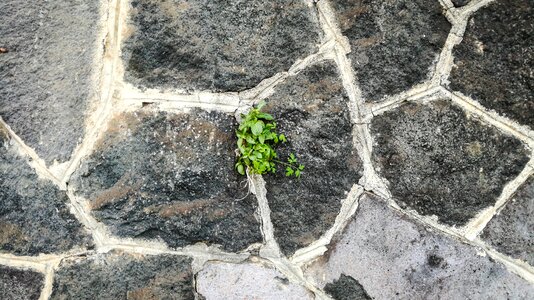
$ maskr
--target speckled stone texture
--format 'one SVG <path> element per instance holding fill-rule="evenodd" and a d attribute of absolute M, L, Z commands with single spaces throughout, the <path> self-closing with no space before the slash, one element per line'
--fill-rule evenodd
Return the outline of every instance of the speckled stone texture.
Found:
<path fill-rule="evenodd" d="M 451 26 L 443 15 L 441 6 L 438 1 L 416 0 L 386 1 L 378 0 L 331 0 L 342 32 L 349 39 L 352 52 L 348 55 L 351 60 L 364 98 L 370 101 L 379 101 L 383 96 L 399 93 L 429 78 L 449 32 Z"/>
<path fill-rule="evenodd" d="M 327 293 L 335 300 L 372 300 L 360 284 L 352 277 L 341 274 L 340 278 L 332 282 L 325 285 L 324 290 Z"/>
<path fill-rule="evenodd" d="M 505 267 L 486 256 L 479 255 L 474 247 L 462 243 L 451 238 L 428 230 L 422 226 L 411 221 L 389 208 L 384 200 L 364 196 L 360 201 L 358 211 L 337 241 L 334 242 L 332 249 L 328 254 L 311 265 L 306 272 L 308 277 L 312 278 L 321 286 L 336 280 L 343 274 L 351 277 L 358 281 L 372 299 L 530 299 L 534 298 L 534 286 L 516 275 L 508 271 Z"/>
<path fill-rule="evenodd" d="M 39 299 L 43 285 L 44 276 L 40 273 L 28 270 L 21 270 L 4 266 L 0 266 L 0 293 L 1 299 L 8 300 L 35 300 Z"/>
<path fill-rule="evenodd" d="M 409 103 L 374 118 L 371 125 L 371 130 L 375 142 L 373 150 L 373 159 L 380 174 L 389 181 L 389 186 L 394 197 L 402 207 L 409 207 L 424 215 L 436 215 L 440 222 L 450 225 L 464 225 L 481 210 L 494 204 L 505 184 L 516 177 L 522 170 L 528 161 L 529 150 L 517 139 L 502 133 L 495 128 L 484 125 L 476 119 L 468 118 L 461 109 L 451 104 L 450 100 L 442 99 L 427 104 Z"/>
<path fill-rule="evenodd" d="M 312 293 L 307 290 L 302 286 L 290 283 L 288 279 L 275 269 L 260 264 L 248 263 L 234 264 L 213 262 L 206 265 L 196 276 L 196 288 L 199 294 L 207 300 L 222 299 L 251 299 L 274 300 L 308 300 L 315 299 Z"/>
<path fill-rule="evenodd" d="M 122 237 L 161 239 L 172 247 L 179 247 L 201 242 L 209 244 L 221 244 L 225 250 L 237 251 L 262 240 L 258 222 L 255 216 L 256 199 L 251 195 L 240 201 L 247 193 L 247 189 L 240 184 L 243 179 L 234 170 L 236 141 L 234 134 L 236 123 L 233 115 L 195 110 L 190 114 L 177 114 L 153 111 L 148 107 L 140 111 L 117 115 L 111 120 L 107 131 L 97 144 L 96 150 L 82 165 L 74 175 L 71 186 L 90 201 L 94 216 L 109 227 L 112 233 Z"/>
<path fill-rule="evenodd" d="M 314 8 L 305 1 L 299 0 L 276 0 L 272 1 L 244 0 L 221 1 L 203 0 L 186 1 L 178 0 L 161 1 L 151 0 L 131 0 L 130 22 L 134 32 L 123 44 L 123 58 L 126 68 L 126 80 L 142 88 L 180 89 L 189 92 L 196 90 L 207 90 L 219 92 L 232 91 L 240 91 L 254 87 L 262 80 L 283 71 L 287 71 L 294 62 L 317 51 L 321 33 Z"/>
<path fill-rule="evenodd" d="M 466 5 L 472 0 L 452 0 L 452 4 L 453 3 L 455 7 L 461 7 Z"/>
<path fill-rule="evenodd" d="M 510 256 L 527 262 L 534 267 L 534 176 L 531 176 L 527 182 L 517 191 L 511 202 L 507 203 L 503 210 L 490 221 L 482 233 L 481 238 L 500 252 Z"/>
<path fill-rule="evenodd" d="M 7 252 L 19 255 L 37 255 L 41 253 L 53 253 L 64 252 L 73 248 L 92 247 L 92 241 L 88 233 L 69 211 L 67 206 L 68 198 L 65 192 L 59 190 L 51 181 L 39 178 L 28 164 L 25 158 L 20 156 L 16 147 L 9 139 L 4 128 L 0 127 L 0 252 Z"/>
<path fill-rule="evenodd" d="M 193 275 L 191 267 L 191 259 L 186 257 L 165 255 L 151 256 L 130 255 L 117 253 L 103 255 L 101 254 L 85 258 L 64 260 L 57 270 L 54 279 L 53 290 L 51 300 L 76 299 L 99 299 L 106 300 L 123 299 L 134 300 L 157 299 L 180 300 L 194 300 Z"/>
<path fill-rule="evenodd" d="M 531 0 L 511 0 L 509 1 L 496 1 L 476 12 L 470 21 L 461 44 L 455 47 L 453 54 L 455 66 L 452 70 L 450 78 L 450 88 L 472 97 L 484 106 L 520 123 L 534 128 L 534 95 L 533 91 L 534 81 L 534 49 L 532 42 L 534 35 L 534 6 Z"/>
<path fill-rule="evenodd" d="M 300 163 L 304 164 L 305 168 L 300 179 L 289 178 L 285 177 L 285 168 L 279 167 L 277 173 L 263 176 L 267 184 L 267 196 L 272 213 L 271 217 L 275 231 L 275 235 L 284 253 L 290 255 L 299 248 L 306 246 L 318 238 L 332 226 L 341 206 L 341 201 L 346 198 L 346 194 L 361 176 L 362 164 L 352 145 L 351 125 L 349 116 L 348 101 L 336 68 L 332 62 L 323 62 L 310 67 L 275 88 L 275 93 L 269 97 L 265 110 L 273 114 L 278 126 L 277 130 L 286 135 L 288 142 L 276 147 L 280 160 L 286 160 L 290 153 L 294 153 Z"/>
<path fill-rule="evenodd" d="M 96 66 L 92 64 L 95 53 L 101 0 L 75 1 L 54 0 L 38 1 L 1 0 L 0 5 L 0 46 L 9 52 L 0 54 L 0 115 L 27 144 L 35 149 L 38 154 L 49 163 L 55 160 L 62 162 L 67 160 L 84 134 L 84 120 L 92 100 L 96 95 L 91 77 Z"/>

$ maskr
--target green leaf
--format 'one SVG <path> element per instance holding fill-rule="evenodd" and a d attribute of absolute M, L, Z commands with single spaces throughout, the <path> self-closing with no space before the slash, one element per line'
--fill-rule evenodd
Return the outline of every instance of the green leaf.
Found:
<path fill-rule="evenodd" d="M 261 134 L 258 138 L 261 144 L 264 144 L 265 140 L 265 135 Z"/>
<path fill-rule="evenodd" d="M 256 111 L 257 109 L 258 111 L 262 109 L 266 104 L 266 102 L 264 101 L 260 101 L 256 107 Z"/>
<path fill-rule="evenodd" d="M 270 121 L 275 119 L 274 118 L 272 115 L 271 115 L 267 113 L 259 113 L 257 117 L 259 118 L 257 119 L 262 119 Z"/>
<path fill-rule="evenodd" d="M 300 164 L 298 168 L 298 169 L 302 171 L 305 167 L 304 165 Z"/>
<path fill-rule="evenodd" d="M 254 123 L 251 128 L 253 134 L 256 136 L 260 135 L 262 133 L 264 126 L 264 122 L 260 120 Z"/>
<path fill-rule="evenodd" d="M 279 140 L 283 142 L 287 142 L 286 138 L 284 134 L 280 134 L 278 138 L 279 138 Z"/>
<path fill-rule="evenodd" d="M 286 176 L 290 176 L 294 174 L 294 171 L 291 167 L 287 167 L 286 170 Z"/>
<path fill-rule="evenodd" d="M 300 170 L 296 170 L 295 172 L 295 176 L 296 178 L 300 178 L 301 175 L 301 171 Z"/>
<path fill-rule="evenodd" d="M 253 137 L 249 136 L 247 136 L 246 139 L 247 143 L 252 144 L 256 144 L 256 143 Z"/>
<path fill-rule="evenodd" d="M 245 175 L 245 173 L 244 168 L 242 164 L 238 164 L 237 166 L 237 170 L 239 174 L 244 175 Z"/>

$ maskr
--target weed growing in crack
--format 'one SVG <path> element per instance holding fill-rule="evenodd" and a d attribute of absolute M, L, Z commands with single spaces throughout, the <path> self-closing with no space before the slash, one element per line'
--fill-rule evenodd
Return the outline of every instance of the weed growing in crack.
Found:
<path fill-rule="evenodd" d="M 246 115 L 242 114 L 242 120 L 236 133 L 238 139 L 237 144 L 237 148 L 238 158 L 235 167 L 238 173 L 244 175 L 248 172 L 257 174 L 276 173 L 276 163 L 285 166 L 286 176 L 294 176 L 300 178 L 305 165 L 299 164 L 294 154 L 290 154 L 286 162 L 278 160 L 278 156 L 273 146 L 281 142 L 286 142 L 286 137 L 282 134 L 277 134 L 275 130 L 276 126 L 273 116 L 267 113 L 261 112 L 261 108 L 266 104 L 262 102 L 256 107 L 251 109 Z"/>

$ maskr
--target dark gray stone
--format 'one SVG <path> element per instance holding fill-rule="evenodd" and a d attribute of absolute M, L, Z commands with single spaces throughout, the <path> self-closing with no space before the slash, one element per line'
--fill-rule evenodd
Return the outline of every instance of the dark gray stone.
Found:
<path fill-rule="evenodd" d="M 532 92 L 534 84 L 534 47 L 531 42 L 534 38 L 534 6 L 532 0 L 511 0 L 509 1 L 496 1 L 476 12 L 469 23 L 462 42 L 454 48 L 455 66 L 452 70 L 450 78 L 450 87 L 472 97 L 486 107 L 495 111 L 520 123 L 534 128 L 534 93 Z"/>
<path fill-rule="evenodd" d="M 156 256 L 133 256 L 125 254 L 114 253 L 105 255 L 97 255 L 87 258 L 82 258 L 64 261 L 60 266 L 55 275 L 51 299 L 55 300 L 70 299 L 134 300 L 157 299 L 194 300 L 193 273 L 191 267 L 191 259 L 186 257 L 166 255 Z"/>
<path fill-rule="evenodd" d="M 65 192 L 59 190 L 51 181 L 38 178 L 25 159 L 20 157 L 16 148 L 7 137 L 6 132 L 0 125 L 0 252 L 8 252 L 20 255 L 37 255 L 41 253 L 52 253 L 63 252 L 75 247 L 92 247 L 92 240 L 86 231 L 70 212 L 66 204 L 68 198 Z"/>
<path fill-rule="evenodd" d="M 452 4 L 453 3 L 455 7 L 461 7 L 466 5 L 472 0 L 452 0 Z"/>
<path fill-rule="evenodd" d="M 432 72 L 433 62 L 437 60 L 451 27 L 442 13 L 442 8 L 438 1 L 416 0 L 387 1 L 379 0 L 333 0 L 332 3 L 338 19 L 343 34 L 349 38 L 352 51 L 349 55 L 358 78 L 359 85 L 366 100 L 378 101 L 384 96 L 401 92 L 429 78 Z"/>
<path fill-rule="evenodd" d="M 390 190 L 401 206 L 409 206 L 424 215 L 436 215 L 441 222 L 450 225 L 463 225 L 479 211 L 493 204 L 501 193 L 504 185 L 518 175 L 528 161 L 529 150 L 517 139 L 502 133 L 496 129 L 483 124 L 478 120 L 468 118 L 461 109 L 451 104 L 450 100 L 437 100 L 425 105 L 410 103 L 372 119 L 371 129 L 375 142 L 373 158 L 379 173 L 389 181 Z"/>
<path fill-rule="evenodd" d="M 371 300 L 371 299 L 359 282 L 353 278 L 344 274 L 341 274 L 340 278 L 332 282 L 325 285 L 324 290 L 326 292 L 336 300 Z"/>
<path fill-rule="evenodd" d="M 297 59 L 306 57 L 316 51 L 321 35 L 315 11 L 303 0 L 276 0 L 272 1 L 244 0 L 221 1 L 203 0 L 186 1 L 176 0 L 163 1 L 155 0 L 131 0 L 130 22 L 134 29 L 132 34 L 123 45 L 123 58 L 125 62 L 127 80 L 140 87 L 172 89 L 179 88 L 190 92 L 194 90 L 209 90 L 218 92 L 233 91 L 240 91 L 254 87 L 262 80 L 282 71 L 286 71 Z"/>
<path fill-rule="evenodd" d="M 527 182 L 518 190 L 512 201 L 507 204 L 501 212 L 492 219 L 482 233 L 481 238 L 501 252 L 516 258 L 527 262 L 534 267 L 534 176 L 531 176 Z"/>
<path fill-rule="evenodd" d="M 53 0 L 38 1 L 2 0 L 0 4 L 0 46 L 8 51 L 0 54 L 0 115 L 27 144 L 36 150 L 39 155 L 49 163 L 55 160 L 62 162 L 68 160 L 84 133 L 84 120 L 89 108 L 89 101 L 96 95 L 91 77 L 93 73 L 93 66 L 98 28 L 100 0 L 76 1 Z"/>
<path fill-rule="evenodd" d="M 507 270 L 505 266 L 486 255 L 480 255 L 475 247 L 463 243 L 452 238 L 429 230 L 387 207 L 386 201 L 375 197 L 363 196 L 360 200 L 356 214 L 327 254 L 305 270 L 306 276 L 313 277 L 320 287 L 337 280 L 343 274 L 352 277 L 362 285 L 369 296 L 374 299 L 523 299 L 534 299 L 534 285 Z"/>
<path fill-rule="evenodd" d="M 4 266 L 0 266 L 0 291 L 1 299 L 6 300 L 35 300 L 39 299 L 43 285 L 44 277 L 41 273 L 27 270 L 20 270 Z"/>
<path fill-rule="evenodd" d="M 278 132 L 286 134 L 288 142 L 276 147 L 280 160 L 286 160 L 290 153 L 294 153 L 300 163 L 306 166 L 300 179 L 286 178 L 284 166 L 279 166 L 277 173 L 264 176 L 267 183 L 267 196 L 272 213 L 271 216 L 278 241 L 284 253 L 288 255 L 301 247 L 306 246 L 318 238 L 332 226 L 341 206 L 341 202 L 354 184 L 358 182 L 362 172 L 362 164 L 352 144 L 352 128 L 349 115 L 348 99 L 345 93 L 335 64 L 331 62 L 323 62 L 310 67 L 276 87 L 275 93 L 270 97 L 264 110 L 273 114 L 278 126 Z"/>
<path fill-rule="evenodd" d="M 233 251 L 242 250 L 248 245 L 262 240 L 258 222 L 254 216 L 256 203 L 255 198 L 251 195 L 242 200 L 237 200 L 247 194 L 247 189 L 240 185 L 241 179 L 234 170 L 236 141 L 234 131 L 236 127 L 235 118 L 226 114 L 196 110 L 189 114 L 176 114 L 152 111 L 148 107 L 139 111 L 115 116 L 109 123 L 108 131 L 97 143 L 95 152 L 83 162 L 81 167 L 76 171 L 70 184 L 89 200 L 95 217 L 110 227 L 112 233 L 123 237 L 144 238 L 148 239 L 161 238 L 173 248 L 201 242 L 223 245 L 225 249 Z"/>

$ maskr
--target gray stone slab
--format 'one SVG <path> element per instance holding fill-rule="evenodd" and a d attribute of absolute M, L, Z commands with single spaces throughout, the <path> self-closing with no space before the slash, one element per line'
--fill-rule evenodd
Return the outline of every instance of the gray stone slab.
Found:
<path fill-rule="evenodd" d="M 86 258 L 84 257 L 64 260 L 59 267 L 54 277 L 53 291 L 51 296 L 51 300 L 74 299 L 95 299 L 110 300 L 125 299 L 132 300 L 151 299 L 190 300 L 194 299 L 193 275 L 191 267 L 191 259 L 186 257 L 166 255 L 156 256 L 135 256 L 117 253 L 99 254 Z"/>
<path fill-rule="evenodd" d="M 112 233 L 122 237 L 161 239 L 174 248 L 202 242 L 209 244 L 221 244 L 226 250 L 235 251 L 245 249 L 249 244 L 262 241 L 258 220 L 255 216 L 256 199 L 251 195 L 240 201 L 248 192 L 240 183 L 244 180 L 234 171 L 236 142 L 235 135 L 236 122 L 233 116 L 221 113 L 196 110 L 189 114 L 178 114 L 152 111 L 147 107 L 140 111 L 116 115 L 110 122 L 107 131 L 97 143 L 95 152 L 82 162 L 81 166 L 73 175 L 70 185 L 90 201 L 94 216 L 109 227 Z"/>
<path fill-rule="evenodd" d="M 123 59 L 126 70 L 126 80 L 142 88 L 182 89 L 190 92 L 196 90 L 208 90 L 217 92 L 240 91 L 254 87 L 262 80 L 282 71 L 287 71 L 296 60 L 307 56 L 317 51 L 321 35 L 315 10 L 306 0 L 278 0 L 270 1 L 248 0 L 219 1 L 207 0 L 181 1 L 131 0 L 130 21 L 133 31 L 123 45 Z"/>
<path fill-rule="evenodd" d="M 90 101 L 96 94 L 91 77 L 95 71 L 93 62 L 99 25 L 101 0 L 77 1 L 52 0 L 44 1 L 2 0 L 0 4 L 0 46 L 8 51 L 0 54 L 0 115 L 27 144 L 36 150 L 39 155 L 49 163 L 55 160 L 62 162 L 68 160 L 84 133 L 84 120 L 88 112 Z"/>
<path fill-rule="evenodd" d="M 28 164 L 27 160 L 20 156 L 16 148 L 8 138 L 5 130 L 0 125 L 0 252 L 7 252 L 19 255 L 37 255 L 41 253 L 54 253 L 63 252 L 75 247 L 92 247 L 92 240 L 88 233 L 70 212 L 67 206 L 68 198 L 65 192 L 60 190 L 51 181 L 39 178 Z"/>
<path fill-rule="evenodd" d="M 452 4 L 453 3 L 455 7 L 461 7 L 466 5 L 472 0 L 452 0 Z"/>
<path fill-rule="evenodd" d="M 442 8 L 438 1 L 416 0 L 389 1 L 375 0 L 331 0 L 342 32 L 350 41 L 352 52 L 348 55 L 352 62 L 352 66 L 356 72 L 358 83 L 366 100 L 373 101 L 379 101 L 383 96 L 395 94 L 407 90 L 411 87 L 429 78 L 449 32 L 451 26 L 442 13 Z"/>
<path fill-rule="evenodd" d="M 236 299 L 289 300 L 294 300 L 315 299 L 312 293 L 302 286 L 290 283 L 288 279 L 276 270 L 259 264 L 247 263 L 237 264 L 209 262 L 196 276 L 196 287 L 199 294 L 203 296 L 206 300 L 225 299 Z"/>
<path fill-rule="evenodd" d="M 481 238 L 501 252 L 516 258 L 527 262 L 534 267 L 534 176 L 531 176 L 527 182 L 520 188 L 510 202 L 506 204 L 502 211 L 492 219 L 482 233 Z"/>
<path fill-rule="evenodd" d="M 300 163 L 304 164 L 305 168 L 300 179 L 285 177 L 285 167 L 280 166 L 275 174 L 264 175 L 267 185 L 267 196 L 272 213 L 271 218 L 273 222 L 276 237 L 284 253 L 289 255 L 299 248 L 306 246 L 318 238 L 332 226 L 341 206 L 341 202 L 353 185 L 357 183 L 362 174 L 362 164 L 352 144 L 352 127 L 349 116 L 348 99 L 345 93 L 335 64 L 329 61 L 316 64 L 290 78 L 275 88 L 275 93 L 269 97 L 265 110 L 273 114 L 277 123 L 277 130 L 286 135 L 288 142 L 276 147 L 280 160 L 286 160 L 290 153 L 294 153 Z"/>
<path fill-rule="evenodd" d="M 474 247 L 462 243 L 454 239 L 428 230 L 389 208 L 384 201 L 373 197 L 362 197 L 356 214 L 328 253 L 309 267 L 306 273 L 321 286 L 334 281 L 344 274 L 351 277 L 360 283 L 371 298 L 378 299 L 532 299 L 534 295 L 534 286 L 506 269 L 503 265 L 480 253 Z"/>
<path fill-rule="evenodd" d="M 401 206 L 411 208 L 424 215 L 436 215 L 440 222 L 450 225 L 464 225 L 481 210 L 495 203 L 505 184 L 515 178 L 522 170 L 528 161 L 530 152 L 522 142 L 472 118 L 468 118 L 464 112 L 445 98 L 426 104 L 409 103 L 374 118 L 371 125 L 371 129 L 375 142 L 373 150 L 373 159 L 380 174 L 388 180 L 391 192 Z"/>
<path fill-rule="evenodd" d="M 341 274 L 340 278 L 332 282 L 325 285 L 324 290 L 327 293 L 335 300 L 369 300 L 371 299 L 362 286 L 353 278 L 347 275 Z"/>
<path fill-rule="evenodd" d="M 532 90 L 534 83 L 534 48 L 531 42 L 534 38 L 534 7 L 531 0 L 513 0 L 509 1 L 495 1 L 488 6 L 478 10 L 470 20 L 461 44 L 455 47 L 453 53 L 455 66 L 452 70 L 450 78 L 450 88 L 472 97 L 484 106 L 520 123 L 534 128 L 534 94 Z"/>
<path fill-rule="evenodd" d="M 0 266 L 0 294 L 2 299 L 7 300 L 35 300 L 39 299 L 43 285 L 44 278 L 43 274 L 28 270 L 21 270 L 4 266 Z"/>

